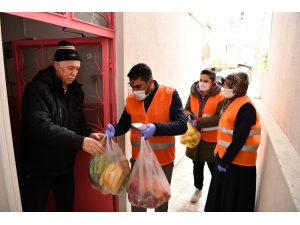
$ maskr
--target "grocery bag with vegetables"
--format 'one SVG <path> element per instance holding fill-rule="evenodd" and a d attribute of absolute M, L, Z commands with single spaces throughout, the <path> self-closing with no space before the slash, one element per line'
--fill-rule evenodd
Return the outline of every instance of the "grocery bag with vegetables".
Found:
<path fill-rule="evenodd" d="M 148 141 L 145 141 L 142 136 L 140 150 L 135 163 L 132 169 L 126 188 L 126 192 L 128 193 L 128 197 L 129 201 L 133 206 L 147 208 L 154 208 L 159 206 L 170 199 L 171 195 L 170 186 L 166 177 L 157 159 L 153 150 Z"/>
<path fill-rule="evenodd" d="M 197 144 L 198 145 L 201 139 L 201 135 L 199 131 L 188 122 L 187 123 L 188 129 L 186 133 L 180 136 L 180 143 L 190 148 L 194 148 Z"/>
<path fill-rule="evenodd" d="M 99 156 L 95 155 L 91 156 L 88 169 L 88 173 L 90 180 L 92 188 L 93 188 L 99 191 L 103 194 L 107 194 L 118 195 L 125 189 L 130 174 L 130 170 L 129 163 L 119 146 L 117 144 L 113 139 L 107 139 L 106 134 L 101 143 L 104 147 L 105 151 L 103 155 Z"/>

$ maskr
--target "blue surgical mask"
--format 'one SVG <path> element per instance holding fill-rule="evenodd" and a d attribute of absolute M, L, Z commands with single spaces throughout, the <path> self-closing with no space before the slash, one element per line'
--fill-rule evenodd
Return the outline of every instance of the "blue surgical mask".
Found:
<path fill-rule="evenodd" d="M 147 85 L 145 89 L 145 90 L 137 91 L 133 91 L 133 93 L 137 99 L 138 100 L 143 100 L 150 94 L 150 90 L 149 92 L 146 96 L 145 91 L 147 89 L 149 83 L 147 83 Z"/>

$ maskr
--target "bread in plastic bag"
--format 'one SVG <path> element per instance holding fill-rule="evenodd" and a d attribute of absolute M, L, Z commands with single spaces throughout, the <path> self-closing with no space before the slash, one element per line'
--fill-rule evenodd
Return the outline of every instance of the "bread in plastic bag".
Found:
<path fill-rule="evenodd" d="M 148 141 L 145 141 L 143 137 L 141 139 L 141 147 L 138 155 L 132 170 L 126 187 L 126 191 L 128 194 L 128 200 L 133 206 L 147 208 L 154 208 L 159 206 L 170 199 L 171 195 L 169 183 L 163 171 L 161 166 L 158 161 L 154 152 Z"/>
<path fill-rule="evenodd" d="M 130 170 L 129 163 L 119 146 L 117 144 L 113 139 L 107 139 L 106 135 L 100 143 L 104 146 L 104 154 L 100 155 L 92 155 L 89 162 L 88 173 L 92 188 L 93 188 L 99 191 L 103 194 L 107 194 L 118 195 L 125 189 L 130 174 Z"/>
<path fill-rule="evenodd" d="M 199 131 L 188 122 L 187 123 L 188 129 L 186 133 L 180 136 L 180 143 L 190 148 L 193 148 L 198 145 L 201 139 L 201 135 Z"/>

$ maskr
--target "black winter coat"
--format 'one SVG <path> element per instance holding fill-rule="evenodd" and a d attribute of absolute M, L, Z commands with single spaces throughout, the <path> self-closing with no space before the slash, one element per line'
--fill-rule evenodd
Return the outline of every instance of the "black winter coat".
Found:
<path fill-rule="evenodd" d="M 84 106 L 83 102 L 84 98 L 84 93 L 82 89 L 82 85 L 75 80 L 72 84 L 68 86 L 66 95 L 64 95 L 64 91 L 62 87 L 62 82 L 55 74 L 53 65 L 41 70 L 25 88 L 22 101 L 21 143 L 21 161 L 22 169 L 26 174 L 37 175 L 55 175 L 64 173 L 73 169 L 77 151 L 82 149 L 82 145 L 84 137 L 88 137 L 93 132 L 86 122 L 83 112 Z"/>

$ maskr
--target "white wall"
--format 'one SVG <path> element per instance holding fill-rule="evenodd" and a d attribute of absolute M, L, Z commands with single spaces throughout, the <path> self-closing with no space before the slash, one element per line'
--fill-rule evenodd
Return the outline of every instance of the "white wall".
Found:
<path fill-rule="evenodd" d="M 299 173 L 300 158 L 287 137 L 279 126 L 274 118 L 265 106 L 261 100 L 255 100 L 255 104 L 261 118 L 262 131 L 260 147 L 258 151 L 257 170 L 257 192 L 256 211 L 263 212 L 294 212 L 300 210 L 299 191 L 300 184 Z"/>
<path fill-rule="evenodd" d="M 8 212 L 9 210 L 8 200 L 7 200 L 5 184 L 3 171 L 2 169 L 3 167 L 1 161 L 3 160 L 0 160 L 0 165 L 1 169 L 0 174 L 0 212 Z M 0 145 L 0 152 L 4 151 L 2 149 Z"/>
<path fill-rule="evenodd" d="M 287 136 L 300 156 L 300 135 L 299 137 L 300 125 L 299 115 L 300 107 L 299 103 L 300 93 L 300 77 L 299 73 L 300 69 L 300 44 L 299 46 L 300 30 L 299 24 L 300 18 L 300 13 L 273 13 L 272 28 L 271 42 L 269 54 L 269 71 L 263 76 L 263 80 L 261 94 L 263 101 Z"/>
<path fill-rule="evenodd" d="M 299 46 L 300 30 L 299 24 L 300 18 L 300 13 L 273 13 L 271 37 L 269 55 L 269 64 L 268 71 L 264 73 L 262 77 L 261 94 L 261 102 L 257 102 L 263 118 L 263 127 L 264 135 L 261 142 L 260 153 L 258 157 L 258 188 L 257 193 L 258 197 L 257 204 L 257 211 L 300 211 L 300 135 L 299 137 L 300 125 L 299 115 L 300 109 L 299 101 L 300 95 L 300 78 L 299 74 L 300 68 L 300 44 Z"/>

